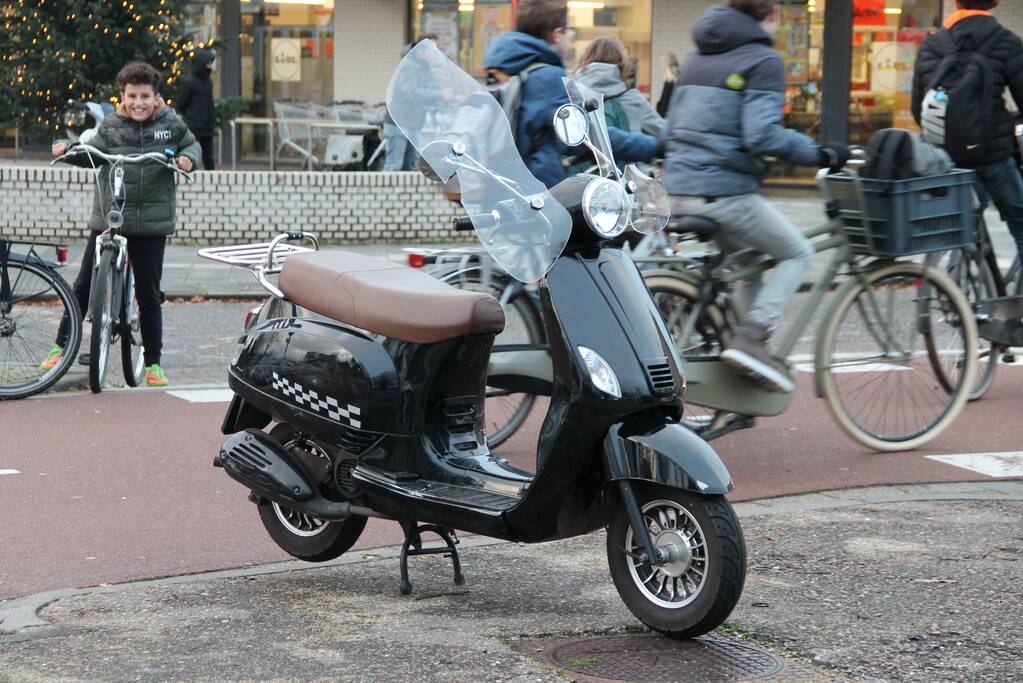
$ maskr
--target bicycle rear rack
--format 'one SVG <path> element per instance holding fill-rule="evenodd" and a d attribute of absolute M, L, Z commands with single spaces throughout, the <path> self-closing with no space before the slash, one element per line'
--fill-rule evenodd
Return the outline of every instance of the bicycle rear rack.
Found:
<path fill-rule="evenodd" d="M 288 257 L 300 253 L 319 250 L 319 241 L 315 233 L 303 232 L 282 233 L 269 242 L 203 248 L 198 251 L 198 255 L 204 258 L 228 265 L 247 268 L 253 272 L 261 286 L 275 296 L 281 298 L 287 297 L 273 284 L 267 280 L 266 276 L 280 273 Z M 311 242 L 313 247 L 286 243 L 299 240 Z"/>

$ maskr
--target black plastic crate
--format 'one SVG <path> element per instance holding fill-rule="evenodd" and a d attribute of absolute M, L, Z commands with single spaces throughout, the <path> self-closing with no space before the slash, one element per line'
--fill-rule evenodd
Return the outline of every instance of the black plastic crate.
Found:
<path fill-rule="evenodd" d="M 857 177 L 847 173 L 829 175 L 826 180 L 830 194 L 837 203 L 839 218 L 856 254 L 895 257 L 964 247 L 974 242 L 975 220 L 972 170 L 956 170 L 950 173 L 902 180 L 888 181 Z"/>

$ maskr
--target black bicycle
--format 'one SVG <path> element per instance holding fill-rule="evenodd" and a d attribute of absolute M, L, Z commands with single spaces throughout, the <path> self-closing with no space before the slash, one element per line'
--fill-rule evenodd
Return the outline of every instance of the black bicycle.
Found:
<path fill-rule="evenodd" d="M 72 289 L 58 271 L 67 261 L 67 248 L 63 245 L 46 245 L 34 242 L 0 239 L 0 399 L 20 399 L 39 393 L 53 386 L 67 371 L 76 355 L 82 340 L 81 316 Z M 50 352 L 54 344 L 61 336 L 61 321 L 66 318 L 68 322 L 64 331 L 63 352 L 58 356 Z M 54 259 L 44 258 L 45 249 L 55 249 Z"/>
<path fill-rule="evenodd" d="M 109 205 L 105 217 L 108 228 L 97 239 L 88 310 L 86 321 L 91 327 L 89 354 L 89 385 L 92 393 L 101 393 L 107 370 L 109 350 L 114 343 L 120 342 L 123 375 L 127 384 L 134 388 L 141 383 L 145 368 L 139 308 L 135 293 L 134 275 L 129 261 L 126 238 L 118 233 L 124 221 L 123 212 L 125 203 L 124 164 L 149 162 L 161 164 L 187 178 L 189 174 L 178 167 L 174 156 L 156 152 L 126 155 L 112 155 L 86 144 L 73 143 L 54 163 L 65 159 L 70 155 L 86 153 L 92 161 L 98 160 L 111 166 L 109 173 Z M 102 175 L 96 170 L 97 186 L 102 198 Z"/>

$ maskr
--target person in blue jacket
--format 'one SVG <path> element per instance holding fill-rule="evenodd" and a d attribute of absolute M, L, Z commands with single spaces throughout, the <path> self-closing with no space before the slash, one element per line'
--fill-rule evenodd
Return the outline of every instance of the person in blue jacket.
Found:
<path fill-rule="evenodd" d="M 775 391 L 790 392 L 794 386 L 787 367 L 772 356 L 767 345 L 769 334 L 802 281 L 815 249 L 790 220 L 757 192 L 768 169 L 766 155 L 798 165 L 841 168 L 850 156 L 845 144 L 817 144 L 813 139 L 783 126 L 785 75 L 783 60 L 773 49 L 769 19 L 778 0 L 731 0 L 726 4 L 711 7 L 694 26 L 693 37 L 698 50 L 688 57 L 679 76 L 668 111 L 664 181 L 671 197 L 671 214 L 708 217 L 719 225 L 714 238 L 724 253 L 750 248 L 773 257 L 778 262 L 762 287 L 759 278 L 744 282 L 737 294 L 743 318 L 727 349 L 720 354 L 723 361 Z"/>
<path fill-rule="evenodd" d="M 560 159 L 570 151 L 554 135 L 552 124 L 555 110 L 569 101 L 562 79 L 566 73 L 559 50 L 564 50 L 568 40 L 566 0 L 519 0 L 516 18 L 516 30 L 497 37 L 490 46 L 484 58 L 484 67 L 489 70 L 496 70 L 512 76 L 537 63 L 545 65 L 530 72 L 522 90 L 516 145 L 528 169 L 549 188 L 565 179 L 566 172 Z M 657 138 L 639 133 L 629 133 L 612 128 L 608 132 L 617 162 L 648 161 L 656 155 L 659 145 Z"/>

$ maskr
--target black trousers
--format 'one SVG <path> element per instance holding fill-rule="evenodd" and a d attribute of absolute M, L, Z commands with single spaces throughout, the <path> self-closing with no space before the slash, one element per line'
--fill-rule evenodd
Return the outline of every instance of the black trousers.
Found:
<path fill-rule="evenodd" d="M 129 260 L 135 279 L 136 299 L 139 305 L 141 333 L 144 346 L 144 361 L 146 366 L 160 363 L 162 344 L 162 311 L 163 293 L 160 288 L 166 241 L 166 236 L 128 236 L 127 243 Z M 82 261 L 81 268 L 73 284 L 73 290 L 83 317 L 88 309 L 95 255 L 96 240 L 100 233 L 94 231 L 90 235 Z M 64 347 L 67 337 L 67 321 L 62 321 L 56 342 L 58 346 Z"/>
<path fill-rule="evenodd" d="M 215 170 L 214 157 L 214 140 L 213 136 L 195 136 L 200 145 L 202 150 L 202 168 L 210 171 Z"/>

